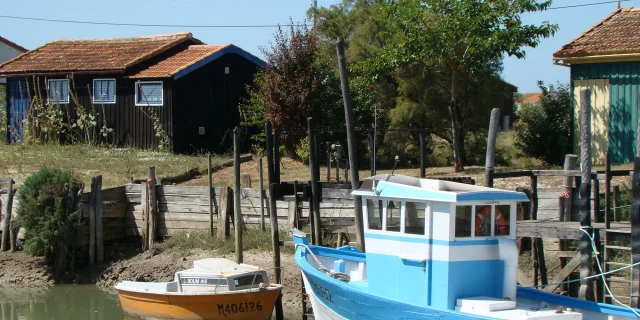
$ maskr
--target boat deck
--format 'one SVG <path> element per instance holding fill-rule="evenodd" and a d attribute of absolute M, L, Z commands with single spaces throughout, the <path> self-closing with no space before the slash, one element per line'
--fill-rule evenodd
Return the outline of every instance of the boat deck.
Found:
<path fill-rule="evenodd" d="M 522 220 L 517 222 L 516 227 L 516 235 L 522 237 L 548 238 L 578 240 L 582 232 L 580 230 L 580 222 L 574 221 L 569 221 L 563 222 L 556 220 Z M 614 241 L 621 241 L 630 242 L 631 226 L 629 222 L 611 222 L 610 227 L 608 230 L 609 240 Z M 604 223 L 592 223 L 593 228 L 598 232 L 605 229 Z M 604 233 L 600 233 L 601 238 Z"/>

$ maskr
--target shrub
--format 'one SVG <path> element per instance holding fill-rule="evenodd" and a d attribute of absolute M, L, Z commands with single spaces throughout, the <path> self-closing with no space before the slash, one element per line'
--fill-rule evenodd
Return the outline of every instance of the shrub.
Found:
<path fill-rule="evenodd" d="M 538 103 L 532 104 L 526 104 L 520 107 L 518 111 L 519 120 L 514 125 L 516 136 L 516 146 L 529 156 L 541 159 L 547 163 L 553 165 L 557 165 L 562 164 L 569 145 L 571 110 L 571 98 L 568 84 L 558 84 L 557 89 L 551 93 L 545 88 L 543 83 L 539 80 L 538 85 L 542 93 L 542 98 Z"/>
<path fill-rule="evenodd" d="M 45 256 L 50 264 L 55 264 L 57 271 L 63 271 L 67 262 L 66 254 L 75 244 L 77 233 L 79 211 L 74 208 L 71 213 L 67 212 L 68 198 L 71 189 L 76 190 L 80 184 L 70 171 L 64 171 L 57 169 L 44 167 L 28 177 L 21 188 L 18 196 L 19 202 L 17 210 L 18 224 L 26 229 L 25 240 L 25 251 L 32 255 Z"/>
<path fill-rule="evenodd" d="M 303 163 L 307 163 L 309 160 L 310 153 L 309 138 L 307 135 L 306 137 L 302 138 L 299 143 L 296 147 L 296 154 Z"/>

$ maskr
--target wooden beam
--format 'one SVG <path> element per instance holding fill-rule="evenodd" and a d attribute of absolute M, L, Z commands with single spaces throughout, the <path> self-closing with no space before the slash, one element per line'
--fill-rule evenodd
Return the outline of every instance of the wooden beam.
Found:
<path fill-rule="evenodd" d="M 96 231 L 95 229 L 96 241 L 96 261 L 101 264 L 104 260 L 104 234 L 103 225 L 102 202 L 102 176 L 96 176 L 96 183 L 94 193 L 95 203 L 94 201 L 95 209 L 95 223 Z"/>
<path fill-rule="evenodd" d="M 580 110 L 581 132 L 580 147 L 581 145 L 581 158 L 582 180 L 580 188 L 580 198 L 583 202 L 581 209 L 581 216 L 580 225 L 582 230 L 587 232 L 581 232 L 580 239 L 580 252 L 581 256 L 580 271 L 580 282 L 579 297 L 586 300 L 594 301 L 593 283 L 593 279 L 587 279 L 592 273 L 592 249 L 590 236 L 593 237 L 593 229 L 591 225 L 590 199 L 592 159 L 591 144 L 592 144 L 591 127 L 591 89 L 583 89 L 580 93 L 581 101 Z"/>
<path fill-rule="evenodd" d="M 494 179 L 509 178 L 524 177 L 528 177 L 532 176 L 532 172 L 529 170 L 523 170 L 521 171 L 500 172 L 494 172 L 492 175 Z"/>
<path fill-rule="evenodd" d="M 3 228 L 1 250 L 4 252 L 9 250 L 10 244 L 10 232 L 12 215 L 13 191 L 13 185 L 14 181 L 10 178 L 8 181 L 7 194 L 7 198 L 5 216 L 3 223 Z"/>
<path fill-rule="evenodd" d="M 485 164 L 485 187 L 493 187 L 493 174 L 495 170 L 495 162 L 496 142 L 496 138 L 498 130 L 498 125 L 500 114 L 500 108 L 493 108 L 491 112 L 489 128 L 488 132 L 487 145 L 486 157 Z"/>
<path fill-rule="evenodd" d="M 551 281 L 552 284 L 545 287 L 541 290 L 548 292 L 552 292 L 560 286 L 558 283 L 564 281 L 580 264 L 580 254 L 574 254 L 574 258 L 557 274 L 553 278 Z"/>
<path fill-rule="evenodd" d="M 312 210 L 314 218 L 314 222 L 313 229 L 314 227 L 315 245 L 322 245 L 322 238 L 319 205 L 318 205 L 320 197 L 318 188 L 319 178 L 316 174 L 315 166 L 320 164 L 317 163 L 317 158 L 315 152 L 315 148 L 311 147 L 315 145 L 315 138 L 313 134 L 313 119 L 310 117 L 307 118 L 310 152 L 309 159 L 309 164 L 311 176 L 311 187 L 312 191 L 313 205 Z"/>
<path fill-rule="evenodd" d="M 221 191 L 220 201 L 219 208 L 217 226 L 217 238 L 221 240 L 227 239 L 230 235 L 230 222 L 229 218 L 233 213 L 233 190 L 229 187 L 223 187 Z"/>
<path fill-rule="evenodd" d="M 241 209 L 241 200 L 240 167 L 240 130 L 238 126 L 233 130 L 234 138 L 234 188 L 234 218 L 236 262 L 239 264 L 243 263 L 243 224 Z"/>

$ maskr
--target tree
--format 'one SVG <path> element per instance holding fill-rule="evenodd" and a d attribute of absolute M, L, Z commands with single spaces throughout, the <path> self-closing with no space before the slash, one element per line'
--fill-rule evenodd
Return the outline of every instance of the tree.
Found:
<path fill-rule="evenodd" d="M 565 155 L 569 146 L 571 110 L 571 99 L 570 88 L 568 84 L 558 84 L 556 90 L 550 93 L 540 80 L 538 83 L 542 96 L 539 102 L 532 104 L 525 104 L 520 107 L 518 111 L 519 120 L 514 124 L 514 128 L 516 136 L 516 146 L 529 156 L 541 159 L 547 163 L 553 165 L 559 165 L 563 163 Z"/>
<path fill-rule="evenodd" d="M 386 15 L 377 18 L 391 21 L 392 30 L 384 36 L 396 33 L 402 34 L 398 41 L 386 46 L 374 57 L 369 59 L 365 68 L 372 70 L 393 69 L 419 62 L 424 62 L 438 67 L 436 71 L 449 76 L 449 88 L 450 98 L 448 113 L 451 129 L 450 135 L 456 163 L 462 171 L 464 163 L 458 102 L 460 84 L 458 79 L 464 74 L 473 76 L 485 67 L 491 61 L 499 59 L 504 53 L 521 58 L 525 56 L 524 46 L 536 47 L 541 39 L 554 35 L 557 26 L 544 21 L 541 25 L 524 25 L 521 19 L 522 13 L 541 11 L 549 7 L 551 0 L 538 3 L 534 0 L 497 0 L 489 1 L 467 0 L 406 0 L 392 2 L 387 6 Z"/>
<path fill-rule="evenodd" d="M 57 169 L 44 167 L 26 178 L 18 194 L 17 224 L 26 229 L 25 238 L 25 251 L 31 255 L 45 256 L 48 262 L 54 262 L 56 272 L 59 276 L 66 268 L 68 261 L 67 253 L 71 251 L 76 242 L 79 210 L 74 207 L 76 203 L 70 203 L 69 194 L 77 192 L 80 183 L 70 171 L 64 171 Z"/>
<path fill-rule="evenodd" d="M 279 27 L 270 46 L 261 48 L 261 52 L 265 55 L 269 68 L 255 76 L 253 88 L 249 88 L 249 97 L 240 107 L 244 124 L 251 125 L 263 124 L 265 119 L 271 120 L 274 128 L 280 130 L 282 142 L 290 155 L 295 155 L 294 151 L 299 142 L 306 134 L 306 117 L 314 117 L 320 129 L 340 121 L 340 112 L 338 84 L 338 79 L 335 73 L 318 53 L 318 42 L 315 36 L 303 25 L 296 25 L 292 22 L 287 33 Z"/>

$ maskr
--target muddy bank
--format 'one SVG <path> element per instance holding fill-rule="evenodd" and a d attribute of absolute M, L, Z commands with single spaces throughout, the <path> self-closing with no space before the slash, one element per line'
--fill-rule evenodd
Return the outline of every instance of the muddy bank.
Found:
<path fill-rule="evenodd" d="M 46 266 L 44 258 L 40 257 L 33 257 L 28 255 L 21 251 L 16 252 L 6 252 L 0 253 L 0 285 L 4 285 L 13 284 L 29 286 L 46 286 L 55 283 Z"/>

